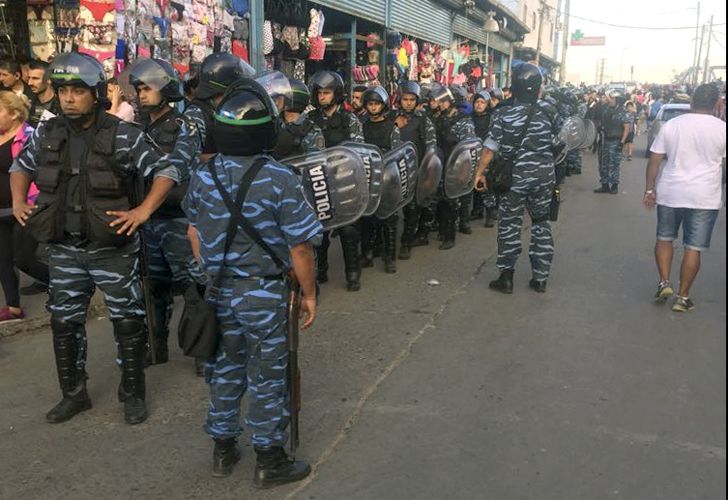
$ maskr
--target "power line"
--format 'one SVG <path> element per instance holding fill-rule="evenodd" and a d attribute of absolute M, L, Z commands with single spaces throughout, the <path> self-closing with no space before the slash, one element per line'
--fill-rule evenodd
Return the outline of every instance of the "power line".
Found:
<path fill-rule="evenodd" d="M 651 30 L 672 30 L 695 29 L 695 26 L 666 27 L 648 26 L 632 26 L 620 25 L 603 21 L 600 21 L 571 14 L 570 17 L 597 24 L 600 24 L 618 28 L 628 29 Z M 727 24 L 724 22 L 722 23 L 715 23 L 714 26 L 724 26 Z"/>

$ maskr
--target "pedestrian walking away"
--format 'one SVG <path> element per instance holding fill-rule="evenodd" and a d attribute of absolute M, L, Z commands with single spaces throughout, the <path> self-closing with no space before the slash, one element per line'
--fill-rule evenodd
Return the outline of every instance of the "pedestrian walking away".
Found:
<path fill-rule="evenodd" d="M 646 174 L 646 187 L 643 202 L 649 209 L 657 206 L 657 241 L 655 247 L 655 257 L 660 278 L 655 296 L 656 301 L 663 303 L 672 298 L 674 291 L 670 278 L 674 250 L 673 243 L 678 237 L 678 232 L 682 227 L 684 252 L 680 269 L 680 284 L 672 306 L 672 311 L 685 312 L 693 309 L 696 305 L 690 297 L 690 291 L 700 268 L 702 254 L 709 249 L 713 230 L 722 203 L 722 169 L 725 165 L 726 147 L 726 128 L 724 122 L 711 115 L 720 95 L 717 87 L 712 84 L 703 84 L 694 91 L 690 112 L 669 121 L 662 127 L 652 146 Z M 663 160 L 664 165 L 658 178 Z"/>

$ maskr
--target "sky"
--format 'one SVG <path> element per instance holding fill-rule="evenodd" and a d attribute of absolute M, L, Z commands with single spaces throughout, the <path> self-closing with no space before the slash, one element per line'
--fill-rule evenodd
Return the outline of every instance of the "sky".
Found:
<path fill-rule="evenodd" d="M 631 67 L 634 66 L 633 79 L 640 82 L 671 83 L 674 72 L 679 73 L 693 64 L 695 45 L 695 26 L 697 19 L 697 1 L 659 0 L 610 0 L 606 2 L 596 2 L 592 0 L 571 0 L 571 15 L 568 31 L 572 33 L 578 29 L 586 36 L 606 36 L 606 45 L 593 47 L 568 46 L 567 55 L 567 81 L 596 83 L 598 62 L 602 58 L 606 59 L 604 82 L 630 80 Z M 710 65 L 726 65 L 726 9 L 725 0 L 701 0 L 700 5 L 700 22 L 707 24 L 712 14 L 715 23 L 724 25 L 714 27 L 714 36 L 710 49 Z M 656 30 L 619 28 L 580 19 L 575 16 L 625 26 L 656 27 L 670 27 L 693 26 L 693 29 L 671 30 Z M 704 60 L 707 37 L 707 29 L 703 52 Z"/>

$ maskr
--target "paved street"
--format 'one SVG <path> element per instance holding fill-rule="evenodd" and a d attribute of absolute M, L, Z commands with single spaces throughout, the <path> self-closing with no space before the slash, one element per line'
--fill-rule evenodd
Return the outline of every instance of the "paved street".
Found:
<path fill-rule="evenodd" d="M 254 453 L 244 438 L 244 457 L 231 479 L 210 478 L 212 444 L 202 430 L 207 401 L 205 384 L 194 376 L 192 362 L 176 351 L 169 364 L 148 369 L 150 417 L 142 426 L 127 426 L 115 397 L 119 374 L 113 363 L 115 351 L 108 319 L 90 320 L 89 391 L 95 407 L 67 423 L 53 426 L 45 423 L 44 413 L 60 399 L 48 329 L 0 338 L 0 498 L 44 499 L 155 498 L 351 499 L 644 499 L 677 500 L 726 498 L 726 230 L 724 210 L 692 295 L 698 308 L 683 316 L 651 303 L 656 277 L 652 254 L 655 216 L 640 205 L 644 182 L 643 135 L 633 162 L 624 162 L 620 195 L 593 195 L 597 182 L 595 157 L 585 153 L 584 175 L 567 180 L 561 219 L 556 225 L 556 257 L 547 295 L 530 292 L 527 256 L 521 259 L 513 297 L 488 291 L 487 282 L 495 277 L 495 230 L 478 227 L 473 236 L 459 236 L 456 250 L 440 253 L 435 245 L 415 251 L 413 260 L 400 262 L 397 276 L 385 275 L 381 265 L 364 273 L 362 293 L 346 293 L 342 268 L 331 269 L 332 282 L 323 287 L 320 322 L 302 340 L 304 403 L 300 457 L 314 463 L 314 474 L 303 483 L 261 493 L 251 487 Z M 38 298 L 29 308 L 39 315 Z"/>

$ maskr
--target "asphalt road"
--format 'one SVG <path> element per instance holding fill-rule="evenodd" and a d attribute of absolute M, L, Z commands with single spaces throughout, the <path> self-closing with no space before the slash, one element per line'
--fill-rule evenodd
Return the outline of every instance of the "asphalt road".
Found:
<path fill-rule="evenodd" d="M 528 290 L 528 258 L 521 259 L 514 296 L 502 296 L 486 289 L 494 276 L 495 230 L 478 227 L 474 235 L 459 237 L 457 249 L 442 253 L 432 246 L 417 251 L 395 276 L 384 275 L 381 266 L 364 274 L 362 293 L 346 293 L 341 268 L 331 269 L 332 282 L 323 287 L 320 322 L 302 340 L 304 399 L 301 457 L 314 463 L 314 474 L 306 482 L 262 493 L 251 488 L 254 453 L 244 438 L 244 457 L 231 479 L 210 478 L 211 442 L 202 429 L 207 401 L 206 386 L 193 375 L 192 362 L 176 352 L 169 364 L 148 369 L 150 419 L 140 426 L 125 426 L 115 392 L 118 377 L 109 322 L 101 317 L 90 320 L 89 389 L 95 408 L 62 425 L 47 425 L 43 415 L 59 398 L 48 329 L 0 338 L 0 498 L 128 498 L 465 499 L 725 499 L 726 477 L 725 212 L 721 213 L 712 248 L 694 288 L 695 312 L 680 315 L 650 302 L 657 277 L 652 259 L 655 217 L 640 206 L 645 161 L 638 156 L 624 165 L 622 191 L 618 196 L 591 194 L 597 183 L 594 157 L 585 154 L 584 175 L 568 179 L 561 219 L 556 225 L 556 257 L 547 295 L 538 295 Z"/>

